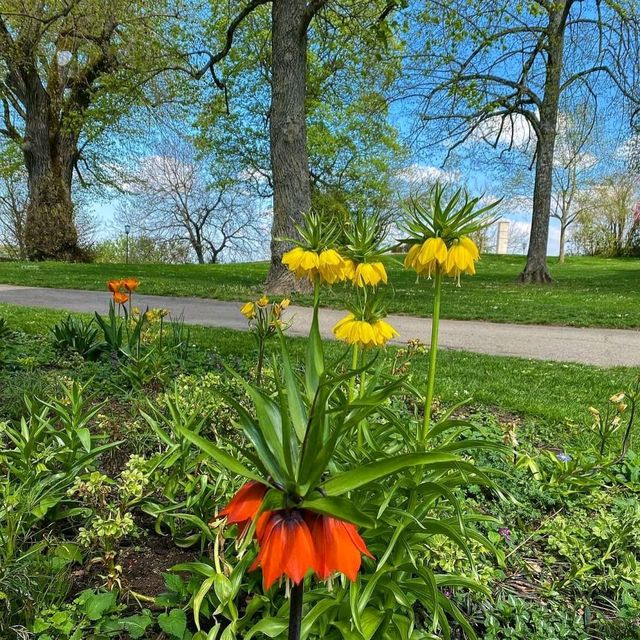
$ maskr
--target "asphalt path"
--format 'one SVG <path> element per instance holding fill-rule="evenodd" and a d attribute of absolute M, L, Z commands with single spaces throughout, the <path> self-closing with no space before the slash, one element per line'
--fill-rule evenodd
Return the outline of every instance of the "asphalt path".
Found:
<path fill-rule="evenodd" d="M 572 362 L 605 367 L 619 366 L 640 367 L 640 331 L 632 330 L 498 323 L 446 319 L 441 321 L 440 334 L 440 347 L 499 356 L 511 356 L 530 359 Z M 181 316 L 187 324 L 243 330 L 247 329 L 246 319 L 238 312 L 242 303 L 198 298 L 141 295 L 136 295 L 134 304 L 141 309 L 148 307 L 168 309 L 174 317 Z M 81 312 L 106 311 L 110 296 L 105 292 L 66 289 L 40 288 L 0 284 L 0 302 L 35 307 Z M 390 315 L 387 319 L 401 335 L 392 342 L 400 344 L 416 338 L 428 344 L 431 330 L 430 319 L 404 315 Z M 308 334 L 311 321 L 311 308 L 290 306 L 286 317 L 292 321 L 287 335 L 304 336 Z M 319 316 L 321 333 L 326 338 L 333 339 L 332 326 L 346 314 L 343 310 L 322 308 Z"/>

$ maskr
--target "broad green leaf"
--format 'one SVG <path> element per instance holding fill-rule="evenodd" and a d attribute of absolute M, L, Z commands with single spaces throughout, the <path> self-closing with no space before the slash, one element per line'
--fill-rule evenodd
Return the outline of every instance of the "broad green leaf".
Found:
<path fill-rule="evenodd" d="M 84 603 L 84 612 L 88 619 L 92 621 L 98 621 L 104 614 L 113 609 L 116 603 L 117 594 L 114 590 L 109 592 L 89 593 Z"/>
<path fill-rule="evenodd" d="M 148 613 L 144 613 L 123 618 L 118 621 L 119 626 L 128 633 L 129 637 L 135 640 L 144 637 L 146 629 L 153 623 L 153 618 Z"/>
<path fill-rule="evenodd" d="M 244 640 L 249 640 L 258 634 L 263 634 L 270 638 L 276 638 L 288 628 L 288 621 L 278 618 L 264 618 L 250 629 L 244 638 Z"/>
<path fill-rule="evenodd" d="M 333 476 L 320 485 L 328 496 L 336 496 L 366 485 L 372 482 L 410 467 L 427 467 L 439 464 L 454 463 L 460 462 L 460 458 L 452 454 L 440 453 L 409 453 L 367 464 Z"/>
<path fill-rule="evenodd" d="M 187 621 L 185 612 L 181 609 L 173 609 L 168 613 L 163 613 L 158 616 L 158 624 L 162 630 L 169 636 L 178 640 L 182 640 L 183 637 L 186 630 Z"/>
<path fill-rule="evenodd" d="M 232 472 L 250 479 L 258 481 L 266 484 L 265 480 L 250 470 L 237 460 L 208 440 L 177 425 L 176 427 L 185 438 L 197 446 L 219 464 Z"/>
<path fill-rule="evenodd" d="M 352 501 L 343 498 L 335 497 L 319 497 L 317 498 L 305 499 L 301 505 L 301 507 L 320 513 L 335 517 L 342 520 L 367 528 L 373 528 L 375 525 L 375 520 L 369 516 L 363 513 L 354 506 Z"/>

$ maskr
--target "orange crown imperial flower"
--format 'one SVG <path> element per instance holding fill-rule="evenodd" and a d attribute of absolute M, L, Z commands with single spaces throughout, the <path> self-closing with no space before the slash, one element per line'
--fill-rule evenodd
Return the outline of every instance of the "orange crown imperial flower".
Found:
<path fill-rule="evenodd" d="M 363 555 L 373 558 L 364 541 L 358 533 L 355 525 L 341 520 L 304 509 L 292 509 L 264 513 L 260 516 L 256 530 L 256 537 L 261 548 L 250 570 L 262 568 L 264 586 L 267 590 L 279 577 L 286 576 L 296 584 L 300 583 L 309 571 L 313 571 L 320 580 L 327 580 L 333 573 L 341 572 L 350 580 L 354 582 L 361 565 Z"/>
<path fill-rule="evenodd" d="M 134 278 L 126 278 L 122 280 L 122 285 L 130 293 L 134 291 L 138 288 L 140 283 L 138 279 Z"/>
<path fill-rule="evenodd" d="M 326 580 L 335 572 L 343 573 L 350 581 L 355 581 L 361 565 L 363 554 L 373 559 L 373 555 L 369 551 L 364 541 L 353 524 L 332 517 L 306 511 L 305 516 L 316 551 L 315 570 L 318 577 L 322 580 Z"/>
<path fill-rule="evenodd" d="M 113 294 L 113 300 L 118 304 L 124 304 L 129 301 L 129 296 L 126 294 L 120 291 L 115 291 Z"/>
<path fill-rule="evenodd" d="M 317 570 L 317 554 L 309 528 L 301 510 L 294 509 L 269 512 L 261 518 L 258 540 L 261 548 L 250 570 L 262 568 L 264 588 L 269 589 L 276 580 L 282 576 L 286 576 L 296 584 L 300 583 L 309 570 Z"/>
<path fill-rule="evenodd" d="M 224 509 L 219 514 L 220 518 L 225 516 L 228 524 L 238 524 L 241 536 L 246 530 L 258 513 L 267 490 L 266 486 L 256 481 L 250 481 L 241 487 Z"/>

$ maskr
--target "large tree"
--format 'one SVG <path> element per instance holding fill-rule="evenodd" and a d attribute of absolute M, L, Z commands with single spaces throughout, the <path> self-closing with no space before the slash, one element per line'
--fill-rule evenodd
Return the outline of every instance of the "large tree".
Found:
<path fill-rule="evenodd" d="M 186 245 L 199 264 L 217 263 L 222 260 L 245 259 L 255 256 L 268 232 L 264 216 L 253 194 L 247 187 L 246 182 L 233 175 L 219 163 L 211 163 L 197 151 L 189 139 L 181 135 L 164 133 L 150 149 L 127 189 L 127 195 L 115 217 L 122 229 L 128 223 L 137 235 L 152 239 L 158 243 Z"/>
<path fill-rule="evenodd" d="M 295 225 L 312 204 L 312 184 L 321 185 L 318 175 L 314 176 L 309 162 L 308 117 L 313 108 L 314 90 L 323 84 L 310 77 L 309 68 L 319 69 L 322 65 L 309 65 L 309 52 L 314 53 L 313 43 L 332 38 L 332 63 L 338 72 L 342 61 L 338 53 L 340 36 L 344 47 L 349 48 L 349 32 L 353 40 L 354 28 L 342 32 L 335 26 L 350 23 L 352 27 L 358 26 L 359 33 L 366 36 L 368 47 L 362 49 L 360 55 L 375 62 L 371 53 L 386 35 L 385 20 L 398 3 L 392 2 L 353 0 L 338 3 L 331 0 L 255 0 L 246 3 L 226 20 L 223 45 L 197 72 L 198 77 L 211 71 L 215 85 L 229 91 L 228 99 L 233 105 L 233 81 L 223 82 L 220 67 L 227 61 L 241 26 L 247 27 L 263 5 L 270 5 L 268 54 L 269 62 L 262 79 L 270 88 L 268 113 L 263 115 L 269 130 L 269 168 L 265 169 L 263 163 L 256 163 L 258 172 L 266 180 L 273 195 L 273 222 L 271 238 L 271 263 L 267 283 L 268 289 L 287 291 L 297 286 L 281 263 L 281 255 L 291 246 L 287 239 L 295 236 Z M 258 84 L 254 91 L 261 91 Z"/>
<path fill-rule="evenodd" d="M 79 254 L 72 196 L 73 177 L 85 161 L 87 148 L 100 133 L 113 124 L 133 106 L 148 103 L 145 88 L 156 80 L 161 72 L 172 67 L 172 57 L 177 44 L 165 38 L 164 33 L 171 21 L 179 17 L 170 0 L 148 3 L 141 0 L 53 0 L 47 3 L 36 0 L 3 0 L 0 12 L 0 103 L 2 110 L 0 133 L 18 144 L 22 150 L 28 181 L 28 202 L 25 226 L 25 251 L 30 259 L 76 259 Z"/>
<path fill-rule="evenodd" d="M 407 65 L 407 95 L 418 103 L 418 128 L 431 132 L 430 142 L 446 140 L 452 147 L 483 139 L 503 148 L 512 148 L 523 129 L 528 130 L 535 147 L 532 221 L 526 267 L 520 277 L 523 282 L 546 282 L 550 280 L 546 259 L 553 181 L 553 171 L 560 101 L 563 95 L 579 86 L 611 106 L 615 97 L 632 104 L 640 104 L 637 80 L 638 41 L 640 33 L 640 17 L 636 0 L 613 1 L 539 0 L 517 3 L 506 0 L 460 0 L 446 3 L 431 3 L 417 18 L 426 28 Z"/>

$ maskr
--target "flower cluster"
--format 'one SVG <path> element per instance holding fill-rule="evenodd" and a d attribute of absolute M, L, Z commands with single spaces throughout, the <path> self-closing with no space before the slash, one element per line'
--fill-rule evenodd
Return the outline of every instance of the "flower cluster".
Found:
<path fill-rule="evenodd" d="M 338 282 L 349 281 L 356 286 L 363 287 L 368 285 L 374 287 L 381 283 L 387 284 L 388 278 L 385 267 L 382 261 L 358 263 L 350 258 L 344 258 L 334 249 L 328 249 L 318 252 L 310 250 L 306 250 L 301 247 L 296 247 L 283 255 L 282 262 L 299 278 L 306 278 L 312 282 L 318 280 L 322 283 L 331 285 Z"/>
<path fill-rule="evenodd" d="M 472 239 L 466 236 L 462 236 L 452 241 L 449 247 L 441 237 L 431 237 L 420 243 L 413 244 L 408 252 L 404 262 L 405 267 L 414 270 L 420 275 L 430 277 L 438 270 L 448 276 L 458 279 L 463 272 L 469 275 L 475 275 L 475 263 L 479 258 L 479 251 Z"/>
<path fill-rule="evenodd" d="M 387 341 L 399 335 L 395 329 L 388 323 L 382 319 L 378 319 L 371 322 L 363 320 L 358 320 L 353 313 L 350 313 L 336 324 L 333 329 L 334 334 L 338 340 L 342 340 L 351 345 L 357 345 L 365 348 L 385 345 Z"/>
<path fill-rule="evenodd" d="M 260 512 L 267 487 L 258 482 L 250 481 L 241 488 L 219 515 L 226 518 L 227 524 L 237 524 L 241 537 L 248 532 L 252 523 L 256 520 L 255 537 L 260 550 L 250 570 L 262 569 L 264 586 L 267 590 L 283 575 L 298 585 L 309 571 L 313 572 L 321 580 L 326 580 L 335 572 L 341 573 L 354 582 L 361 565 L 361 554 L 373 557 L 353 524 L 305 509 L 295 508 Z"/>
<path fill-rule="evenodd" d="M 479 208 L 481 198 L 471 198 L 461 188 L 448 199 L 445 187 L 437 185 L 425 195 L 409 198 L 402 227 L 408 236 L 400 241 L 410 247 L 404 262 L 405 267 L 416 271 L 418 275 L 427 277 L 444 275 L 457 279 L 459 285 L 461 274 L 475 275 L 475 263 L 480 257 L 478 248 L 470 236 L 480 231 L 494 221 L 488 214 L 499 202 L 495 202 Z"/>
<path fill-rule="evenodd" d="M 125 278 L 123 279 L 112 279 L 107 282 L 107 288 L 113 295 L 113 301 L 118 304 L 124 305 L 129 301 L 132 294 L 139 286 L 140 282 L 135 278 Z"/>
<path fill-rule="evenodd" d="M 266 314 L 273 325 L 277 324 L 281 317 L 282 311 L 287 309 L 290 304 L 290 300 L 286 298 L 277 303 L 271 303 L 266 295 L 264 295 L 256 301 L 249 301 L 240 308 L 240 313 L 246 317 L 250 322 L 257 319 L 263 310 Z"/>

